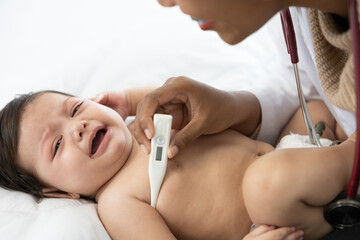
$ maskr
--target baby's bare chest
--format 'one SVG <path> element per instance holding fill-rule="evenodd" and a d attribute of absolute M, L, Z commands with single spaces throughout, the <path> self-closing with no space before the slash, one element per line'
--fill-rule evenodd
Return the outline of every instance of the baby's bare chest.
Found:
<path fill-rule="evenodd" d="M 245 172 L 250 163 L 254 160 L 254 153 L 241 150 L 238 145 L 230 146 L 217 145 L 217 148 L 198 146 L 193 149 L 190 148 L 176 159 L 168 162 L 168 166 L 165 178 L 158 197 L 157 209 L 175 235 L 181 238 L 202 239 L 226 239 L 239 238 L 243 233 L 247 233 L 251 224 L 244 205 L 242 195 L 242 180 Z"/>
<path fill-rule="evenodd" d="M 248 166 L 257 158 L 257 147 L 248 139 L 232 133 L 226 133 L 212 137 L 200 138 L 178 154 L 176 158 L 168 161 L 167 171 L 159 194 L 156 209 L 174 235 L 179 239 L 241 239 L 249 231 L 251 224 L 243 202 L 242 191 L 242 180 Z M 114 180 L 110 189 L 111 195 L 125 195 L 133 197 L 150 205 L 150 188 L 148 172 L 148 164 L 145 159 L 141 159 L 122 170 L 118 178 Z"/>

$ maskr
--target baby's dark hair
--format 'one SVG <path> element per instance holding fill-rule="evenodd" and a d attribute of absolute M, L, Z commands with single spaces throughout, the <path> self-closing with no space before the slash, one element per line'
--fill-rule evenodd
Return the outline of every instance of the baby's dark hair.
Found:
<path fill-rule="evenodd" d="M 35 197 L 38 202 L 44 197 L 42 192 L 43 186 L 40 181 L 36 179 L 33 175 L 27 172 L 17 164 L 18 152 L 19 131 L 21 118 L 25 108 L 30 103 L 36 99 L 36 98 L 45 93 L 55 93 L 69 95 L 60 92 L 47 90 L 47 91 L 32 92 L 27 94 L 22 94 L 17 96 L 4 107 L 0 112 L 0 187 L 11 190 L 21 191 L 30 194 Z"/>

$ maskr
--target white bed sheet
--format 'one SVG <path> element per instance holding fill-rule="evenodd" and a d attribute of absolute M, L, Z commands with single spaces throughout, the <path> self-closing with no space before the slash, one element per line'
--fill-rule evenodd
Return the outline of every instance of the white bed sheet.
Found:
<path fill-rule="evenodd" d="M 195 22 L 191 21 L 189 17 L 182 14 L 178 8 L 166 9 L 160 6 L 156 0 L 139 0 L 135 1 L 115 0 L 1 0 L 0 6 L 0 109 L 17 94 L 46 89 L 53 89 L 63 91 L 84 97 L 90 97 L 102 91 L 149 85 L 160 85 L 170 77 L 184 75 L 220 88 L 229 90 L 255 88 L 260 84 L 256 80 L 267 74 L 265 69 L 271 69 L 272 51 L 275 47 L 264 40 L 268 33 L 262 29 L 239 45 L 229 46 L 222 42 L 215 32 L 201 32 Z M 45 199 L 39 204 L 27 194 L 0 189 L 0 239 L 110 239 L 96 214 L 96 205 L 85 200 Z"/>

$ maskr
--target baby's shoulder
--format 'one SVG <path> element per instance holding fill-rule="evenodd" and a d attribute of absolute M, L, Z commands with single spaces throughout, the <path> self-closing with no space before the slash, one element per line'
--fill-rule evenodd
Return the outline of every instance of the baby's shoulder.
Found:
<path fill-rule="evenodd" d="M 128 213 L 131 209 L 135 209 L 132 206 L 136 205 L 140 203 L 143 204 L 143 201 L 135 197 L 128 192 L 124 191 L 105 191 L 104 193 L 99 196 L 97 203 L 97 209 L 99 216 L 100 217 L 102 221 L 106 219 L 112 219 L 116 216 L 119 216 L 125 213 Z"/>
<path fill-rule="evenodd" d="M 147 191 L 149 184 L 148 178 L 146 174 L 148 170 L 144 163 L 139 165 L 135 162 L 132 163 L 123 168 L 111 179 L 97 192 L 96 197 L 98 204 L 99 212 L 102 208 L 107 211 L 113 211 L 110 209 L 118 209 L 126 207 L 126 205 L 134 201 L 147 202 Z"/>
<path fill-rule="evenodd" d="M 129 193 L 123 192 L 116 192 L 110 191 L 108 192 L 104 192 L 104 194 L 99 196 L 97 210 L 101 221 L 110 235 L 114 239 L 121 239 L 125 237 L 131 228 L 137 227 L 137 224 L 130 224 L 135 222 L 142 216 L 149 214 L 141 212 L 144 208 L 148 209 L 152 207 Z"/>
<path fill-rule="evenodd" d="M 98 204 L 98 211 L 102 210 L 107 211 L 117 208 L 122 205 L 122 202 L 126 200 L 130 195 L 123 191 L 117 191 L 110 186 L 110 187 L 104 189 L 98 194 L 96 199 Z"/>

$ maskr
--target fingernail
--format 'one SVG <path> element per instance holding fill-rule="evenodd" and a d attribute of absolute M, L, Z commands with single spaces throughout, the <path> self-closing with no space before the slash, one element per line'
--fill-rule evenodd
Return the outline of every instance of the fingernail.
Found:
<path fill-rule="evenodd" d="M 145 146 L 146 145 L 140 144 L 140 146 L 142 150 L 144 153 L 145 154 L 147 155 L 148 153 L 147 154 L 147 150 Z"/>
<path fill-rule="evenodd" d="M 290 229 L 292 233 L 293 232 L 295 231 L 295 227 L 291 227 Z"/>
<path fill-rule="evenodd" d="M 146 136 L 150 141 L 151 138 L 150 131 L 147 129 L 145 129 L 144 132 Z"/>
<path fill-rule="evenodd" d="M 175 145 L 174 145 L 168 150 L 170 150 L 169 153 L 169 158 L 173 158 L 178 152 L 179 150 L 177 146 Z"/>

